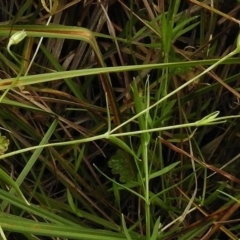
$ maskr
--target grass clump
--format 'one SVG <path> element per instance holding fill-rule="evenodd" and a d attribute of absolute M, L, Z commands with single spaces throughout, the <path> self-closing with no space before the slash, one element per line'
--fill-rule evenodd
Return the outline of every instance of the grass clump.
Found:
<path fill-rule="evenodd" d="M 231 14 L 239 9 L 238 1 L 230 1 L 228 10 L 223 2 L 213 6 L 207 2 L 171 0 L 157 4 L 147 1 L 131 1 L 127 4 L 122 1 L 74 1 L 70 3 L 57 1 L 42 1 L 36 4 L 29 0 L 21 4 L 14 1 L 3 5 L 0 32 L 2 48 L 0 54 L 1 77 L 0 122 L 2 127 L 0 136 L 1 182 L 0 196 L 1 202 L 0 231 L 2 239 L 100 239 L 213 239 L 239 239 L 238 217 L 239 195 L 238 163 L 239 127 L 239 72 L 237 68 L 239 45 L 237 20 Z M 227 37 L 219 26 L 228 31 Z"/>

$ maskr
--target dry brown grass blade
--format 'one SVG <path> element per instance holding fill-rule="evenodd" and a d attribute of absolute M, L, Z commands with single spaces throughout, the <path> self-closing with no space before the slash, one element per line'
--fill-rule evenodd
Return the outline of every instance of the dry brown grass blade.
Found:
<path fill-rule="evenodd" d="M 153 20 L 155 17 L 151 7 L 149 3 L 149 1 L 145 0 L 143 0 L 143 3 L 148 13 L 151 20 Z"/>
<path fill-rule="evenodd" d="M 61 6 L 59 6 L 55 13 L 56 14 L 65 10 L 73 6 L 82 1 L 83 0 L 74 0 L 70 2 Z M 43 21 L 43 20 L 47 19 L 51 16 L 50 15 L 48 12 L 47 14 L 37 20 L 37 23 L 41 23 L 42 25 Z"/>
<path fill-rule="evenodd" d="M 110 19 L 107 12 L 108 6 L 107 4 L 102 4 L 100 0 L 98 0 L 103 12 L 106 19 L 107 27 L 108 25 L 108 30 L 110 34 L 110 36 L 112 36 L 114 40 L 113 40 L 116 47 L 116 48 L 120 62 L 121 62 L 121 66 L 123 66 L 125 65 L 122 54 L 120 50 L 120 47 L 118 41 L 116 39 L 116 34 L 115 30 L 114 25 Z M 124 71 L 122 74 L 123 74 L 124 84 L 127 88 L 128 86 L 129 88 L 131 80 L 127 72 Z M 112 59 L 115 60 L 115 57 L 112 56 Z M 117 62 L 116 60 L 115 62 Z"/>
<path fill-rule="evenodd" d="M 238 98 L 240 99 L 240 95 L 238 91 L 237 91 L 233 88 L 231 87 L 227 84 L 219 77 L 212 71 L 211 71 L 207 73 L 208 75 L 218 82 L 224 87 L 232 93 Z M 175 47 L 175 51 L 182 55 L 182 56 L 190 61 L 191 61 L 191 59 L 185 55 L 182 51 L 176 48 Z M 202 71 L 207 70 L 204 67 L 200 66 L 198 68 Z"/>
<path fill-rule="evenodd" d="M 40 35 L 44 34 L 48 34 L 52 37 L 56 37 L 60 34 L 62 38 L 64 37 L 67 39 L 75 38 L 83 39 L 91 45 L 96 55 L 97 61 L 99 65 L 99 66 L 104 67 L 104 64 L 102 56 L 96 40 L 94 36 L 91 31 L 88 30 L 83 28 L 74 28 L 72 27 L 59 29 L 53 27 L 31 26 L 30 25 L 26 27 L 26 32 L 27 30 L 28 34 L 31 32 L 36 35 L 36 31 Z M 107 98 L 114 118 L 114 122 L 116 126 L 120 125 L 121 124 L 121 120 L 120 111 L 114 95 L 109 76 L 108 74 L 100 74 L 99 77 L 105 93 L 107 94 Z M 12 29 L 12 32 L 19 31 L 19 30 L 24 28 L 24 26 L 17 26 L 19 27 L 14 26 Z M 2 27 L 6 31 L 8 28 L 10 32 L 10 29 L 7 25 Z M 119 128 L 119 132 L 123 131 L 121 130 L 123 129 Z"/>
<path fill-rule="evenodd" d="M 80 133 L 84 136 L 90 136 L 94 134 L 89 130 L 79 125 L 74 123 L 63 117 L 59 115 L 58 115 L 52 111 L 49 107 L 44 104 L 44 102 L 41 103 L 35 100 L 33 97 L 26 94 L 22 94 L 21 92 L 17 92 L 16 90 L 15 94 L 21 95 L 22 99 L 26 99 L 28 102 L 32 103 L 33 106 L 37 106 L 38 108 L 43 110 L 44 112 L 49 114 L 49 115 L 58 119 L 62 122 L 66 124 L 68 126 L 74 129 Z M 40 97 L 39 99 L 41 99 Z"/>
<path fill-rule="evenodd" d="M 89 103 L 87 103 L 79 99 L 78 99 L 72 95 L 62 91 L 55 89 L 44 88 L 38 89 L 30 86 L 28 89 L 29 91 L 33 91 L 50 94 L 56 97 L 52 99 L 53 102 L 55 100 L 60 102 L 61 101 L 62 101 L 66 103 L 73 104 L 71 105 L 81 107 L 87 110 L 92 112 L 93 114 L 98 115 L 99 115 L 100 118 L 102 116 L 98 114 L 101 113 L 106 113 L 106 109 L 99 107 Z M 51 99 L 52 98 L 46 98 L 42 96 L 38 96 L 41 98 L 51 102 Z M 64 99 L 64 100 L 62 99 L 63 97 Z M 59 99 L 56 99 L 57 98 Z"/>
<path fill-rule="evenodd" d="M 131 13 L 141 22 L 146 26 L 153 32 L 158 36 L 159 36 L 159 33 L 145 21 L 135 13 L 133 12 Z M 123 1 L 119 0 L 119 2 L 123 7 L 124 8 L 128 11 L 131 11 L 131 9 L 126 5 L 125 4 Z"/>
<path fill-rule="evenodd" d="M 224 217 L 221 212 L 223 211 L 222 209 L 221 209 L 210 215 L 209 214 L 211 220 L 213 215 L 215 221 L 215 219 L 219 219 L 219 223 L 215 223 L 215 225 L 207 234 L 202 240 L 208 240 L 219 228 L 225 232 L 228 236 L 233 235 L 223 226 L 222 222 L 228 220 L 239 207 L 239 203 L 235 203 L 231 208 L 230 207 L 226 213 L 224 209 Z M 239 179 L 224 171 L 213 166 L 202 162 L 196 158 L 190 155 L 190 154 L 168 142 L 162 138 L 159 140 L 170 148 L 175 151 L 191 158 L 203 166 L 219 174 L 233 182 L 240 184 L 240 180 Z M 179 190 L 182 194 L 186 196 L 186 194 L 179 189 Z M 219 212 L 221 213 L 219 216 Z M 199 209 L 198 205 L 197 208 Z M 221 217 L 220 219 L 218 218 Z M 234 239 L 236 238 L 231 238 Z"/>
<path fill-rule="evenodd" d="M 195 157 L 191 155 L 185 151 L 177 147 L 171 143 L 161 137 L 159 138 L 161 142 L 162 143 L 164 144 L 172 150 L 179 153 L 184 155 L 190 158 L 191 158 L 198 163 L 203 166 L 205 167 L 209 166 L 207 164 L 201 161 Z"/>
<path fill-rule="evenodd" d="M 211 165 L 205 163 L 201 161 L 195 157 L 191 155 L 185 151 L 181 149 L 170 143 L 166 140 L 161 137 L 160 138 L 161 143 L 163 143 L 167 146 L 174 151 L 184 155 L 195 161 L 201 165 L 221 175 L 225 178 L 238 184 L 240 184 L 240 180 L 239 179 L 224 171 Z"/>
<path fill-rule="evenodd" d="M 233 17 L 229 16 L 229 15 L 222 12 L 208 5 L 203 2 L 201 2 L 194 0 L 188 0 L 191 2 L 201 7 L 206 9 L 219 15 L 232 21 L 238 24 L 240 24 L 240 21 Z"/>
<path fill-rule="evenodd" d="M 63 184 L 67 186 L 72 192 L 76 192 L 79 194 L 92 206 L 104 216 L 104 218 L 113 223 L 115 222 L 108 216 L 108 215 L 105 211 L 98 206 L 98 202 L 95 202 L 71 179 L 67 177 L 67 175 L 62 172 L 63 171 L 58 170 L 54 164 L 49 161 L 45 163 L 48 167 L 48 168 L 52 173 L 57 175 L 58 179 L 63 182 Z M 66 161 L 64 160 L 54 148 L 51 148 L 51 151 L 58 161 L 65 165 L 63 166 L 70 171 L 72 170 L 69 165 L 70 164 L 65 164 Z M 80 178 L 79 174 L 75 176 L 78 178 Z M 85 184 L 85 186 L 91 187 L 89 185 Z M 116 227 L 118 227 L 117 224 Z"/>
<path fill-rule="evenodd" d="M 207 167 L 213 171 L 221 175 L 225 178 L 229 180 L 238 184 L 240 184 L 240 180 L 234 176 L 220 169 L 213 166 L 214 165 L 208 165 L 207 163 Z"/>
<path fill-rule="evenodd" d="M 211 239 L 212 235 L 218 231 L 222 226 L 223 228 L 223 222 L 227 221 L 239 208 L 239 206 L 240 206 L 238 202 L 236 203 L 232 206 L 232 207 L 228 209 L 229 210 L 225 212 L 224 216 L 223 216 L 219 219 L 218 223 L 215 223 L 215 226 L 200 240 L 207 240 Z M 233 240 L 238 239 L 236 238 L 232 238 Z"/>
<path fill-rule="evenodd" d="M 207 213 L 202 207 L 197 204 L 193 202 L 194 207 L 200 211 L 205 217 L 191 224 L 179 233 L 183 234 L 183 233 L 189 231 L 187 230 L 195 228 L 198 226 L 203 223 L 206 223 L 210 221 L 213 221 L 214 227 L 203 237 L 208 236 L 209 236 L 209 234 L 217 225 L 219 230 L 220 228 L 221 230 L 222 231 L 233 240 L 236 240 L 236 236 L 231 233 L 227 228 L 222 225 L 220 226 L 218 226 L 218 222 L 222 221 L 222 220 L 235 205 L 235 203 L 233 206 L 229 206 L 221 208 L 210 214 Z M 183 191 L 178 187 L 177 187 L 179 191 L 186 199 L 190 200 L 190 198 L 186 195 L 184 191 Z M 200 239 L 203 240 L 204 238 Z"/>

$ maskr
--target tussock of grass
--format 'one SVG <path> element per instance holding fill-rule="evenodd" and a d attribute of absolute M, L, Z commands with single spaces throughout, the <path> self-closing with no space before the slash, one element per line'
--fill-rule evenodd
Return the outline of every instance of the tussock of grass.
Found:
<path fill-rule="evenodd" d="M 2 239 L 32 239 L 36 237 L 40 239 L 149 239 L 239 239 L 239 162 L 239 72 L 238 68 L 239 56 L 238 29 L 236 17 L 240 5 L 236 0 L 218 3 L 174 0 L 155 3 L 151 1 L 74 1 L 70 2 L 54 0 L 35 3 L 31 1 L 2 3 L 0 19 L 0 39 L 1 43 L 0 62 L 0 117 L 1 133 L 0 137 L 1 181 L 0 197 L 1 201 L 0 232 Z M 23 39 L 16 39 L 15 45 L 9 45 L 9 37 L 25 29 L 27 36 Z"/>

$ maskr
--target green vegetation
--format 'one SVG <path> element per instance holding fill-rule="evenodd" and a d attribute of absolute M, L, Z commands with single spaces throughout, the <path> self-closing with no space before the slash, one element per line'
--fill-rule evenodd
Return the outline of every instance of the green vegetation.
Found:
<path fill-rule="evenodd" d="M 239 0 L 206 2 L 173 0 L 169 1 L 106 0 L 68 1 L 16 1 L 0 1 L 0 88 L 1 92 L 0 101 L 0 177 L 1 181 L 0 196 L 0 229 L 1 239 L 32 239 L 143 240 L 240 239 L 239 210 L 240 195 L 239 162 L 240 127 L 239 120 L 240 100 L 239 64 L 240 42 L 238 21 L 234 17 L 239 8 Z"/>

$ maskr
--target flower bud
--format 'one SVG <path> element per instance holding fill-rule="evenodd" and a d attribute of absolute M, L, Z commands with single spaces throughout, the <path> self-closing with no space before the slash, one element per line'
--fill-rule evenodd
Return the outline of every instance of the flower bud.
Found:
<path fill-rule="evenodd" d="M 17 44 L 23 40 L 27 35 L 25 31 L 26 30 L 22 30 L 22 31 L 17 32 L 12 35 L 9 40 L 7 48 L 8 47 L 9 49 L 11 45 Z"/>
<path fill-rule="evenodd" d="M 239 54 L 240 52 L 240 32 L 237 38 L 237 42 L 236 44 L 237 46 L 237 50 Z"/>

